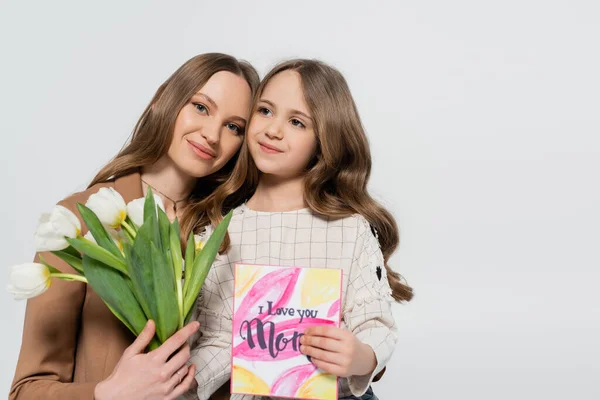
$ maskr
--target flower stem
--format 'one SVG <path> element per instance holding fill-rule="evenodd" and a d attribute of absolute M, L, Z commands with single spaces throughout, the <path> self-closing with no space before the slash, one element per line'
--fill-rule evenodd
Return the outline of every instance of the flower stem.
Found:
<path fill-rule="evenodd" d="M 136 237 L 136 233 L 134 229 L 132 228 L 130 224 L 128 224 L 124 219 L 121 223 L 121 224 L 126 230 L 132 238 L 134 238 Z"/>
<path fill-rule="evenodd" d="M 178 302 L 179 316 L 179 329 L 183 328 L 185 315 L 183 315 L 183 293 L 182 286 L 181 277 L 176 277 L 177 298 Z"/>
<path fill-rule="evenodd" d="M 65 280 L 73 280 L 88 283 L 87 279 L 83 276 L 74 274 L 60 273 L 50 273 L 50 277 L 57 278 Z"/>

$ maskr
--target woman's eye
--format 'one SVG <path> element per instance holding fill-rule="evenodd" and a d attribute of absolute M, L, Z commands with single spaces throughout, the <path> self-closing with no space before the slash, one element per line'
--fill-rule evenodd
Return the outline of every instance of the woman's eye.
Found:
<path fill-rule="evenodd" d="M 291 121 L 292 125 L 293 125 L 300 128 L 305 128 L 305 126 L 300 120 L 296 119 L 292 119 Z"/>
<path fill-rule="evenodd" d="M 227 128 L 234 132 L 238 135 L 242 133 L 243 132 L 242 128 L 235 124 L 232 123 L 228 123 L 230 124 L 227 124 Z"/>
<path fill-rule="evenodd" d="M 193 104 L 198 111 L 202 113 L 206 113 L 208 112 L 207 107 L 200 103 L 193 103 Z"/>
<path fill-rule="evenodd" d="M 269 116 L 272 115 L 271 111 L 268 109 L 263 107 L 259 107 L 257 111 L 259 113 L 265 116 Z"/>

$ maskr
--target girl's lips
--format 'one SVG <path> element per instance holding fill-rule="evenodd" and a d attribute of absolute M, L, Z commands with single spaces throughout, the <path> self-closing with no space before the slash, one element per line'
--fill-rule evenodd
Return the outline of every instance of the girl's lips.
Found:
<path fill-rule="evenodd" d="M 188 140 L 187 142 L 195 153 L 196 155 L 205 160 L 213 160 L 216 156 L 214 152 L 206 147 L 194 142 Z"/>
<path fill-rule="evenodd" d="M 258 142 L 259 146 L 263 152 L 270 154 L 275 154 L 282 153 L 283 151 L 274 146 L 264 143 Z"/>

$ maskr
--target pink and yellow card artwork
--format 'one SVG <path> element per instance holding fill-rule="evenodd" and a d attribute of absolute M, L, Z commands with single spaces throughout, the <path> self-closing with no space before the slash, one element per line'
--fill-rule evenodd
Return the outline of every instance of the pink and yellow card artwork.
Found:
<path fill-rule="evenodd" d="M 318 369 L 300 351 L 299 339 L 307 327 L 317 325 L 339 326 L 342 273 L 340 269 L 306 268 L 240 264 L 235 264 L 235 271 L 231 392 L 283 398 L 337 400 L 337 378 Z"/>

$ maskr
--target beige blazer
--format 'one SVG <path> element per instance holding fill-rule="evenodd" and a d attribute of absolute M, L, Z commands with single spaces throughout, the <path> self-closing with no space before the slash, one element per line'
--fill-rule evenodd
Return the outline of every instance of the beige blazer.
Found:
<path fill-rule="evenodd" d="M 128 330 L 111 312 L 90 286 L 82 283 L 54 280 L 50 288 L 43 294 L 27 301 L 21 349 L 9 396 L 9 400 L 40 399 L 72 400 L 93 399 L 95 385 L 110 375 L 124 351 L 135 338 Z M 90 195 L 97 192 L 101 187 L 112 187 L 120 193 L 126 202 L 143 196 L 140 174 L 136 172 L 109 182 L 95 185 L 91 188 L 66 198 L 59 203 L 72 211 L 80 218 L 84 235 L 87 230 L 77 210 L 76 203 L 85 203 Z M 50 253 L 42 253 L 43 257 L 52 265 L 64 272 L 74 272 L 70 266 Z M 213 399 L 230 399 L 228 382 L 213 397 Z"/>

